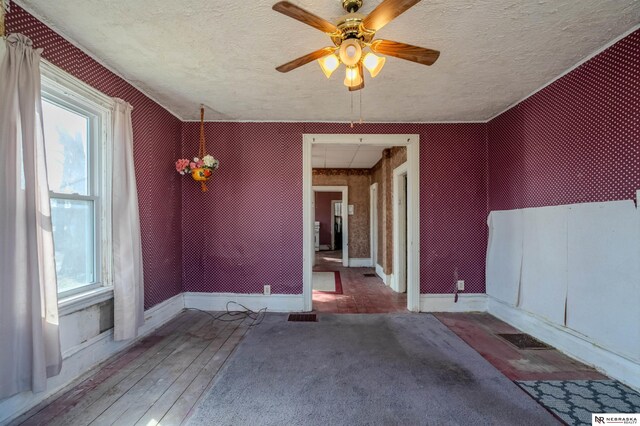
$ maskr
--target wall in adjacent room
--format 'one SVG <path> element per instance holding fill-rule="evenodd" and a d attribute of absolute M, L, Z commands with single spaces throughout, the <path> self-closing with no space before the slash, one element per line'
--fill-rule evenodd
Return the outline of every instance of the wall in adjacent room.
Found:
<path fill-rule="evenodd" d="M 378 183 L 377 212 L 378 222 L 377 226 L 378 230 L 377 264 L 381 266 L 385 275 L 391 275 L 393 271 L 393 206 L 392 202 L 393 196 L 393 170 L 407 161 L 407 152 L 406 147 L 391 147 L 383 151 L 383 156 L 371 170 L 371 183 Z"/>
<path fill-rule="evenodd" d="M 313 169 L 312 184 L 315 186 L 348 186 L 348 205 L 353 206 L 354 215 L 348 215 L 348 255 L 350 259 L 357 258 L 357 259 L 370 258 L 369 233 L 369 186 L 370 182 L 369 169 Z"/>
<path fill-rule="evenodd" d="M 489 125 L 489 210 L 498 210 L 600 201 L 635 199 L 635 191 L 640 188 L 640 64 L 640 31 L 636 31 L 535 94 L 491 121 Z"/>
<path fill-rule="evenodd" d="M 347 123 L 258 123 L 210 122 L 205 124 L 207 147 L 221 162 L 209 186 L 209 192 L 201 193 L 198 186 L 188 179 L 183 179 L 183 275 L 184 291 L 262 293 L 264 284 L 271 284 L 271 293 L 298 294 L 302 293 L 302 135 L 306 133 L 323 133 L 420 134 L 420 209 L 421 293 L 450 293 L 453 289 L 454 270 L 465 282 L 466 292 L 481 293 L 485 292 L 484 271 L 487 238 L 486 123 L 426 124 L 362 124 L 351 128 Z M 199 123 L 185 122 L 182 126 L 182 152 L 185 157 L 193 156 L 198 146 Z"/>
<path fill-rule="evenodd" d="M 319 222 L 320 226 L 319 235 L 319 242 L 320 246 L 331 246 L 332 225 L 332 218 L 334 214 L 332 207 L 332 201 L 336 200 L 340 201 L 342 196 L 341 192 L 315 192 L 315 221 Z"/>
<path fill-rule="evenodd" d="M 385 195 L 387 188 L 385 184 L 388 173 L 388 168 L 384 166 L 386 163 L 384 157 L 389 151 L 383 151 L 383 156 L 370 170 L 371 184 L 377 183 L 376 204 L 377 222 L 376 226 L 377 230 L 377 237 L 376 258 L 373 266 L 379 265 L 385 273 L 387 273 L 385 268 L 386 264 L 386 254 L 385 225 L 386 221 L 385 219 L 387 212 L 384 205 Z"/>
<path fill-rule="evenodd" d="M 132 115 L 137 186 L 140 212 L 145 283 L 145 309 L 155 305 L 181 292 L 181 233 L 180 229 L 181 201 L 181 182 L 172 165 L 180 154 L 180 120 L 121 78 L 104 67 L 16 4 L 11 4 L 11 11 L 7 16 L 7 27 L 9 33 L 22 33 L 33 41 L 34 47 L 43 49 L 42 57 L 72 75 L 109 96 L 121 98 L 133 105 Z"/>

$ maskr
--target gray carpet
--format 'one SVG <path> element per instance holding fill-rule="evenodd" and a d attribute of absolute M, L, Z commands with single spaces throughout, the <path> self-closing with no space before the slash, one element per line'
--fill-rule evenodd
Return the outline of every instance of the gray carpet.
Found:
<path fill-rule="evenodd" d="M 268 314 L 262 324 L 250 330 L 216 378 L 212 387 L 197 406 L 188 423 L 194 425 L 413 425 L 427 424 L 442 425 L 559 424 L 555 418 L 515 384 L 509 380 L 434 317 L 428 314 L 339 315 L 320 314 L 318 323 L 289 323 L 285 314 Z"/>

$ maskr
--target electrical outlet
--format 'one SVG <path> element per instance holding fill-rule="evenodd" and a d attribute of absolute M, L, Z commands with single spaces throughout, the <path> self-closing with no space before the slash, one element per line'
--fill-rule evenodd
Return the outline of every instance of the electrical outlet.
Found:
<path fill-rule="evenodd" d="M 464 280 L 458 280 L 457 283 L 457 290 L 460 291 L 464 291 Z"/>
<path fill-rule="evenodd" d="M 264 285 L 264 295 L 270 295 L 271 293 L 271 289 L 270 285 Z"/>

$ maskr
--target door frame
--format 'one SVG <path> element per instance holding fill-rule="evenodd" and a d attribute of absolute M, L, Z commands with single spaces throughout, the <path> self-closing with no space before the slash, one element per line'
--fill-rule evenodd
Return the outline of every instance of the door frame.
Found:
<path fill-rule="evenodd" d="M 405 292 L 408 278 L 401 269 L 400 265 L 408 261 L 408 233 L 404 215 L 400 215 L 400 206 L 401 196 L 404 196 L 404 191 L 401 191 L 401 177 L 406 175 L 408 184 L 408 164 L 405 162 L 393 170 L 392 185 L 392 212 L 393 216 L 392 221 L 392 237 L 393 257 L 392 266 L 393 270 L 392 289 L 397 292 Z M 404 245 L 407 250 L 400 250 L 401 244 L 401 228 L 405 233 L 405 243 Z M 408 201 L 409 195 L 407 184 L 407 189 L 405 203 L 405 208 L 407 211 L 407 222 L 408 220 Z M 408 262 L 406 268 L 408 273 Z"/>
<path fill-rule="evenodd" d="M 371 266 L 375 268 L 377 264 L 378 250 L 378 213 L 377 209 L 378 193 L 378 183 L 376 182 L 370 185 L 370 218 L 369 222 L 370 230 L 370 248 Z"/>
<path fill-rule="evenodd" d="M 348 267 L 349 265 L 348 258 L 348 245 L 349 241 L 348 234 L 348 186 L 327 186 L 321 185 L 315 186 L 315 184 L 312 188 L 313 193 L 320 192 L 341 192 L 342 196 L 342 232 L 343 236 L 342 251 L 342 260 L 343 266 Z M 313 196 L 313 204 L 312 208 L 313 220 L 311 221 L 312 227 L 315 221 L 315 196 Z M 314 250 L 314 258 L 315 256 L 315 248 Z"/>
<path fill-rule="evenodd" d="M 378 145 L 387 147 L 394 146 L 406 146 L 408 167 L 407 176 L 407 244 L 408 249 L 407 268 L 407 309 L 417 313 L 420 309 L 420 192 L 420 155 L 419 151 L 420 139 L 419 134 L 303 134 L 302 142 L 303 154 L 303 292 L 304 311 L 312 311 L 312 282 L 313 262 L 315 255 L 313 244 L 314 208 L 312 177 L 312 145 L 317 143 L 338 144 L 357 144 Z"/>

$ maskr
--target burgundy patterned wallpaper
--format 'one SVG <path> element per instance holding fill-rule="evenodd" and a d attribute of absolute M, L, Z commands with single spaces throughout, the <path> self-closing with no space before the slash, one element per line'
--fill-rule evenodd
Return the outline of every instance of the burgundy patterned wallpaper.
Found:
<path fill-rule="evenodd" d="M 635 191 L 640 188 L 640 54 L 640 31 L 636 31 L 518 105 L 489 122 L 489 205 L 491 210 L 509 209 L 599 201 L 605 201 L 635 198 Z"/>
<path fill-rule="evenodd" d="M 200 193 L 197 184 L 158 164 L 172 164 L 180 153 L 190 157 L 197 149 L 198 123 L 181 122 L 122 79 L 113 74 L 14 4 L 8 18 L 8 31 L 24 33 L 44 50 L 43 57 L 108 95 L 123 98 L 134 106 L 133 123 L 145 266 L 145 307 L 149 307 L 182 291 L 261 292 L 264 284 L 271 284 L 273 293 L 300 293 L 302 289 L 302 133 L 419 133 L 421 138 L 421 293 L 447 293 L 452 290 L 454 270 L 466 283 L 466 292 L 484 292 L 484 261 L 486 246 L 486 216 L 488 210 L 631 198 L 640 186 L 640 119 L 639 96 L 640 32 L 633 34 L 497 118 L 486 124 L 364 124 L 351 128 L 346 124 L 320 123 L 206 123 L 209 150 L 221 160 L 221 167 L 214 177 L 207 194 Z"/>
<path fill-rule="evenodd" d="M 486 230 L 487 201 L 486 182 L 486 124 L 364 124 L 350 128 L 348 124 L 318 123 L 211 123 L 205 125 L 208 151 L 221 161 L 220 169 L 216 171 L 207 193 L 202 194 L 196 184 L 188 179 L 183 179 L 183 291 L 261 293 L 264 284 L 271 284 L 273 293 L 292 294 L 302 293 L 302 133 L 418 133 L 421 139 L 420 163 L 421 171 L 421 293 L 447 293 L 452 291 L 454 271 L 457 267 L 460 279 L 465 279 L 467 292 L 484 292 L 484 259 L 487 239 Z M 182 126 L 182 147 L 184 156 L 192 156 L 197 150 L 199 123 L 185 122 Z"/>
<path fill-rule="evenodd" d="M 99 64 L 14 3 L 7 17 L 8 32 L 25 33 L 34 43 L 34 47 L 43 48 L 43 58 L 106 94 L 124 99 L 133 106 L 132 116 L 134 140 L 134 154 L 137 170 L 136 176 L 140 210 L 145 282 L 145 308 L 150 307 L 181 292 L 181 237 L 180 233 L 181 193 L 180 179 L 171 166 L 180 153 L 180 121 L 131 85 Z"/>

